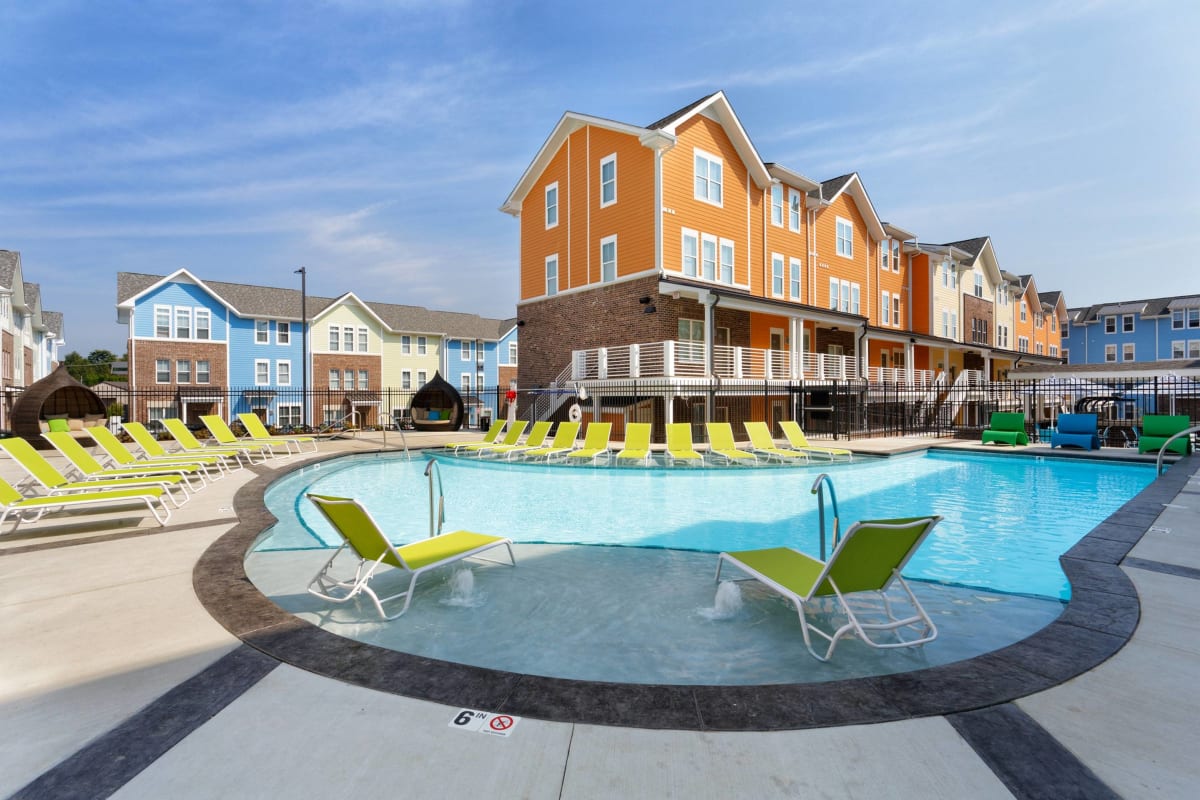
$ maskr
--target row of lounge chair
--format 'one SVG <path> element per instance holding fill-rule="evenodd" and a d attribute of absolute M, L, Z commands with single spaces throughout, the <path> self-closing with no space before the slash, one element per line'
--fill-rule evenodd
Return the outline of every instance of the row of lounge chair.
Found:
<path fill-rule="evenodd" d="M 1183 456 L 1192 451 L 1191 438 L 1183 436 L 1172 439 L 1176 434 L 1184 433 L 1192 424 L 1189 415 L 1163 415 L 1147 414 L 1142 417 L 1142 433 L 1137 438 L 1139 454 L 1158 451 L 1165 446 L 1170 451 Z M 1101 443 L 1098 433 L 1098 415 L 1094 413 L 1063 413 L 1058 416 L 1056 429 L 1050 433 L 1050 448 L 1069 446 L 1089 450 L 1100 449 Z M 991 412 L 988 428 L 982 432 L 981 444 L 1007 444 L 1013 446 L 1029 445 L 1026 416 L 1019 412 Z"/>
<path fill-rule="evenodd" d="M 517 419 L 504 428 L 503 423 L 493 426 L 482 440 L 454 441 L 444 446 L 457 454 L 496 458 L 597 463 L 616 459 L 616 463 L 647 464 L 652 463 L 651 424 L 639 422 L 627 423 L 622 450 L 615 450 L 610 444 L 612 423 L 596 422 L 589 424 L 583 444 L 577 444 L 580 422 L 561 422 L 551 440 L 550 433 L 552 422 L 537 421 L 523 440 L 528 423 Z M 664 455 L 668 463 L 701 465 L 708 461 L 727 464 L 770 462 L 807 462 L 813 457 L 828 460 L 853 460 L 851 450 L 812 445 L 796 421 L 784 421 L 780 423 L 788 443 L 787 447 L 777 446 L 766 422 L 743 422 L 749 441 L 749 448 L 739 448 L 730 423 L 712 422 L 706 424 L 709 442 L 707 452 L 700 452 L 694 446 L 691 423 L 667 424 L 667 438 Z"/>
<path fill-rule="evenodd" d="M 0 524 L 13 518 L 13 532 L 24 522 L 34 522 L 51 512 L 91 506 L 143 504 L 160 526 L 168 523 L 172 508 L 179 508 L 195 492 L 258 457 L 262 459 L 299 453 L 310 446 L 316 451 L 316 439 L 308 436 L 272 436 L 254 414 L 241 414 L 239 418 L 250 436 L 237 437 L 223 419 L 214 415 L 201 418 L 213 437 L 211 447 L 200 442 L 180 419 L 166 419 L 161 421 L 180 449 L 169 452 L 142 423 L 125 422 L 122 427 L 142 452 L 140 458 L 103 425 L 83 428 L 100 452 L 95 456 L 69 432 L 47 432 L 41 435 L 67 460 L 72 476 L 63 473 L 22 438 L 0 439 L 0 449 L 19 465 L 28 477 L 14 485 L 0 478 Z M 31 489 L 45 494 L 27 495 Z"/>

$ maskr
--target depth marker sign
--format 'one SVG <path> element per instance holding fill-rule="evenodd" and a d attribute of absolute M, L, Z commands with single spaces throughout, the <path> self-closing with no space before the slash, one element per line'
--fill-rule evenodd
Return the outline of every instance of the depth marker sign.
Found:
<path fill-rule="evenodd" d="M 451 721 L 449 727 L 464 730 L 505 737 L 509 737 L 521 718 L 515 716 L 468 709 L 461 709 Z"/>

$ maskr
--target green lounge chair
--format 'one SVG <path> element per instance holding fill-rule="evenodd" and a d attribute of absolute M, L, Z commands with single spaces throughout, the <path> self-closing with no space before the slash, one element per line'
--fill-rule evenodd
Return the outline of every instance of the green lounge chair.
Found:
<path fill-rule="evenodd" d="M 153 465 L 145 462 L 139 466 L 112 468 L 107 469 L 87 451 L 70 432 L 48 432 L 41 434 L 59 453 L 65 457 L 86 480 L 117 477 L 147 477 L 167 475 L 175 475 L 181 477 L 191 491 L 204 488 L 207 484 L 202 471 L 194 465 Z"/>
<path fill-rule="evenodd" d="M 56 495 L 103 489 L 125 489 L 155 487 L 163 489 L 166 496 L 177 509 L 189 496 L 186 486 L 178 476 L 159 476 L 143 478 L 129 477 L 115 477 L 84 481 L 71 481 L 26 441 L 18 437 L 0 439 L 0 446 L 27 474 L 30 480 L 43 486 L 49 494 Z M 178 499 L 171 489 L 177 490 L 183 501 Z"/>
<path fill-rule="evenodd" d="M 774 459 L 781 462 L 793 462 L 802 460 L 807 463 L 810 459 L 808 453 L 776 446 L 767 423 L 760 421 L 743 423 L 749 437 L 753 451 L 765 457 L 769 460 Z"/>
<path fill-rule="evenodd" d="M 473 445 L 488 445 L 498 443 L 498 440 L 505 426 L 505 421 L 501 420 L 491 425 L 491 426 L 482 439 L 478 439 L 450 442 L 443 444 L 445 448 L 454 450 Z"/>
<path fill-rule="evenodd" d="M 478 455 L 496 456 L 501 455 L 509 457 L 512 452 L 539 448 L 545 445 L 546 441 L 549 437 L 552 421 L 539 421 L 534 424 L 525 440 L 522 444 L 510 444 L 504 443 L 491 445 L 477 450 Z"/>
<path fill-rule="evenodd" d="M 170 455 L 159 457 L 149 457 L 140 460 L 104 425 L 84 427 L 84 430 L 103 451 L 111 463 L 126 467 L 147 466 L 171 466 L 175 465 L 194 466 L 201 470 L 207 480 L 219 480 L 227 468 L 220 458 L 212 457 L 208 458 Z"/>
<path fill-rule="evenodd" d="M 853 461 L 853 454 L 849 449 L 817 446 L 811 444 L 800 426 L 796 421 L 786 420 L 779 422 L 791 449 L 805 452 L 813 456 L 819 456 L 831 460 L 844 459 L 848 461 Z"/>
<path fill-rule="evenodd" d="M 937 639 L 937 628 L 901 575 L 902 568 L 942 517 L 931 517 L 860 521 L 846 531 L 828 561 L 824 562 L 788 547 L 720 553 L 715 579 L 720 580 L 722 566 L 728 562 L 793 602 L 800 619 L 805 644 L 810 653 L 820 661 L 828 661 L 840 639 L 852 633 L 869 646 L 882 649 L 917 646 Z M 848 622 L 829 632 L 811 622 L 806 614 L 806 605 L 819 598 L 832 598 Z M 902 587 L 913 610 L 911 615 L 898 619 L 892 601 L 885 593 L 894 581 Z M 813 648 L 810 631 L 829 643 L 823 656 Z M 894 642 L 871 638 L 873 633 L 894 634 Z M 877 602 L 865 606 L 862 601 L 873 596 Z M 869 593 L 866 598 L 855 597 L 853 604 L 848 596 Z M 906 629 L 911 638 L 904 638 Z"/>
<path fill-rule="evenodd" d="M 524 451 L 511 451 L 509 455 L 519 455 L 527 459 L 545 458 L 548 462 L 551 458 L 564 456 L 575 449 L 575 444 L 581 424 L 577 422 L 559 422 L 555 435 L 548 447 L 536 448 Z"/>
<path fill-rule="evenodd" d="M 220 447 L 243 447 L 249 450 L 257 449 L 266 456 L 277 457 L 288 457 L 299 450 L 293 451 L 293 443 L 247 437 L 237 437 L 224 419 L 217 415 L 201 415 L 200 420 Z M 170 434 L 182 443 L 181 437 L 189 437 L 191 433 L 180 419 L 165 419 L 161 420 Z M 195 438 L 191 437 L 196 443 L 201 444 Z"/>
<path fill-rule="evenodd" d="M 464 531 L 441 534 L 398 547 L 392 545 L 366 509 L 353 499 L 313 494 L 306 494 L 343 539 L 343 543 L 309 583 L 308 592 L 333 603 L 345 603 L 361 593 L 369 597 L 384 620 L 394 620 L 409 609 L 419 575 L 434 569 L 467 558 L 504 563 L 480 557 L 479 553 L 501 546 L 507 548 L 510 565 L 515 566 L 511 539 Z M 411 576 L 406 590 L 381 598 L 368 585 L 378 569 L 384 564 Z M 359 559 L 353 574 L 343 579 L 332 576 L 330 572 L 336 559 L 346 549 Z M 389 617 L 382 604 L 404 596 L 404 604 L 400 611 Z"/>
<path fill-rule="evenodd" d="M 238 418 L 252 439 L 276 440 L 295 444 L 298 452 L 303 450 L 303 444 L 311 444 L 313 452 L 318 452 L 318 439 L 312 436 L 298 435 L 283 435 L 271 434 L 256 413 L 238 413 Z"/>
<path fill-rule="evenodd" d="M 607 422 L 592 422 L 587 426 L 584 443 L 581 448 L 567 453 L 565 457 L 569 459 L 584 460 L 589 460 L 594 463 L 601 458 L 608 459 L 612 455 L 609 446 L 612 424 Z"/>
<path fill-rule="evenodd" d="M 757 463 L 757 456 L 753 453 L 738 449 L 733 434 L 731 424 L 724 422 L 710 422 L 706 424 L 709 441 L 709 454 L 723 459 L 728 463 Z"/>
<path fill-rule="evenodd" d="M 996 443 L 1001 444 L 1008 444 L 1013 446 L 1030 444 L 1025 429 L 1025 417 L 1023 413 L 1003 412 L 992 412 L 988 429 L 984 430 L 982 434 L 982 444 Z"/>
<path fill-rule="evenodd" d="M 703 464 L 703 455 L 694 449 L 690 423 L 672 423 L 667 426 L 667 441 L 666 448 L 667 456 L 673 465 L 677 461 L 693 464 Z"/>
<path fill-rule="evenodd" d="M 170 508 L 163 501 L 164 490 L 158 487 L 149 487 L 118 489 L 95 489 L 62 495 L 25 497 L 4 479 L 0 479 L 0 526 L 13 514 L 16 522 L 9 533 L 15 532 L 23 522 L 37 522 L 47 513 L 62 510 L 97 505 L 144 503 L 160 526 L 165 525 L 171 514 Z"/>
<path fill-rule="evenodd" d="M 240 468 L 243 464 L 242 458 L 253 463 L 246 448 L 212 448 L 203 446 L 187 431 L 186 442 L 194 443 L 194 447 L 179 438 L 174 439 L 181 447 L 180 451 L 170 452 L 165 449 L 143 424 L 135 422 L 123 422 L 122 427 L 125 431 L 149 458 L 166 458 L 187 456 L 192 459 L 213 459 L 227 465 L 231 462 L 237 463 Z"/>
<path fill-rule="evenodd" d="M 508 431 L 503 438 L 498 444 L 505 445 L 517 446 L 524 431 L 528 423 L 524 420 L 518 420 L 512 422 L 509 426 Z M 455 449 L 457 454 L 460 451 L 475 452 L 478 456 L 480 452 L 496 445 L 479 442 L 480 443 L 468 444 Z"/>
<path fill-rule="evenodd" d="M 616 454 L 617 461 L 632 461 L 647 464 L 651 463 L 650 449 L 652 427 L 650 423 L 633 422 L 626 424 L 624 444 L 624 448 Z"/>
<path fill-rule="evenodd" d="M 1190 417 L 1186 415 L 1143 415 L 1142 420 L 1142 432 L 1139 438 L 1138 453 L 1152 452 L 1157 453 L 1171 436 L 1191 427 Z M 1190 437 L 1179 437 L 1167 448 L 1171 452 L 1186 455 L 1192 451 Z"/>

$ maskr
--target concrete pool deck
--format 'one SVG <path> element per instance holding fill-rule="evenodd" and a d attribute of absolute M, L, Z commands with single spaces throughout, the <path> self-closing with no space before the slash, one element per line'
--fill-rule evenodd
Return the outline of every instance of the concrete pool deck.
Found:
<path fill-rule="evenodd" d="M 284 664 L 230 634 L 204 607 L 193 584 L 196 565 L 212 545 L 239 525 L 234 502 L 238 490 L 253 480 L 292 468 L 299 459 L 276 461 L 214 484 L 177 512 L 166 530 L 118 513 L 69 523 L 43 522 L 0 537 L 0 704 L 5 744 L 0 750 L 0 797 L 201 797 L 348 796 L 396 789 L 417 797 L 460 792 L 506 797 L 965 797 L 1190 797 L 1200 773 L 1193 745 L 1200 690 L 1200 462 L 1194 455 L 1173 469 L 1102 535 L 1072 553 L 1080 585 L 1091 581 L 1114 602 L 1106 626 L 1133 629 L 1127 645 L 1089 671 L 1040 691 L 970 710 L 877 723 L 763 732 L 637 728 L 524 718 L 504 738 L 451 727 L 461 708 L 360 687 Z M 854 441 L 856 451 L 890 452 L 946 445 L 979 451 L 979 445 L 924 439 Z M 379 449 L 379 434 L 323 445 L 323 455 Z M 1127 592 L 1103 576 L 1117 569 L 1140 602 L 1140 619 L 1128 615 Z M 443 434 L 408 435 L 410 445 L 438 443 Z M 850 691 L 826 699 L 831 705 L 863 702 Z M 1047 667 L 1072 653 L 1042 653 Z M 13 464 L 0 460 L 0 475 L 15 477 Z M 350 655 L 344 669 L 369 671 Z M 1128 451 L 1111 450 L 1100 457 L 1125 457 Z M 1049 453 L 1032 446 L 1017 452 Z"/>

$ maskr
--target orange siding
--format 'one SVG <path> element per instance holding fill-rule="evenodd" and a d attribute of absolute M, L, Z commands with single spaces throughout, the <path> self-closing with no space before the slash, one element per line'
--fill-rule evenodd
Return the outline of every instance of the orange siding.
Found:
<path fill-rule="evenodd" d="M 543 295 L 545 291 L 545 258 L 557 251 L 559 258 L 559 289 L 568 288 L 564 278 L 569 258 L 567 247 L 567 229 L 564 200 L 567 190 L 567 146 L 565 142 L 552 159 L 540 178 L 523 201 L 520 219 L 521 243 L 521 262 L 520 295 L 522 300 Z M 545 188 L 556 181 L 559 185 L 559 224 L 548 231 L 545 226 Z"/>
<path fill-rule="evenodd" d="M 860 305 L 859 312 L 865 316 L 871 314 L 878 301 L 870 296 L 876 291 L 877 281 L 873 273 L 877 270 L 875 258 L 876 247 L 870 236 L 865 221 L 849 193 L 843 193 L 826 209 L 819 214 L 816 221 L 817 265 L 814 292 L 814 305 L 823 308 L 829 308 L 830 296 L 829 280 L 835 278 L 860 284 Z M 836 221 L 838 217 L 849 220 L 854 227 L 852 259 L 837 254 Z"/>
<path fill-rule="evenodd" d="M 799 231 L 792 231 L 788 226 L 789 192 L 793 188 L 783 184 L 783 226 L 777 226 L 772 223 L 771 186 L 761 193 L 762 210 L 760 217 L 767 224 L 758 226 L 760 233 L 765 230 L 764 258 L 765 270 L 760 271 L 755 293 L 767 297 L 773 297 L 771 280 L 772 256 L 775 252 L 784 256 L 785 278 L 782 298 L 791 300 L 789 284 L 791 258 L 799 259 L 802 266 L 802 277 L 800 302 L 809 303 L 809 293 L 806 279 L 808 263 L 805 220 L 807 195 L 798 189 L 801 197 L 801 225 Z"/>
<path fill-rule="evenodd" d="M 617 234 L 617 277 L 652 269 L 655 265 L 654 220 L 654 154 L 632 135 L 589 126 L 586 140 L 588 172 L 573 184 L 573 200 L 590 209 L 591 241 L 594 281 L 600 280 L 600 239 Z M 617 202 L 601 208 L 600 164 L 603 158 L 616 154 Z"/>
<path fill-rule="evenodd" d="M 750 347 L 758 349 L 770 349 L 771 345 L 770 337 L 772 328 L 782 330 L 785 350 L 789 347 L 790 323 L 788 317 L 754 313 L 750 318 Z"/>
<path fill-rule="evenodd" d="M 587 147 L 588 129 L 584 127 L 568 136 L 568 157 L 570 176 L 570 187 L 566 194 L 566 217 L 569 221 L 570 252 L 569 279 L 563 288 L 576 288 L 599 280 L 600 267 L 598 246 L 594 249 L 589 246 L 588 213 L 587 203 L 588 161 Z"/>
<path fill-rule="evenodd" d="M 931 282 L 930 261 L 928 254 L 920 253 L 913 256 L 910 269 L 911 273 L 911 318 L 908 330 L 926 334 L 930 334 L 930 322 L 933 286 Z"/>

